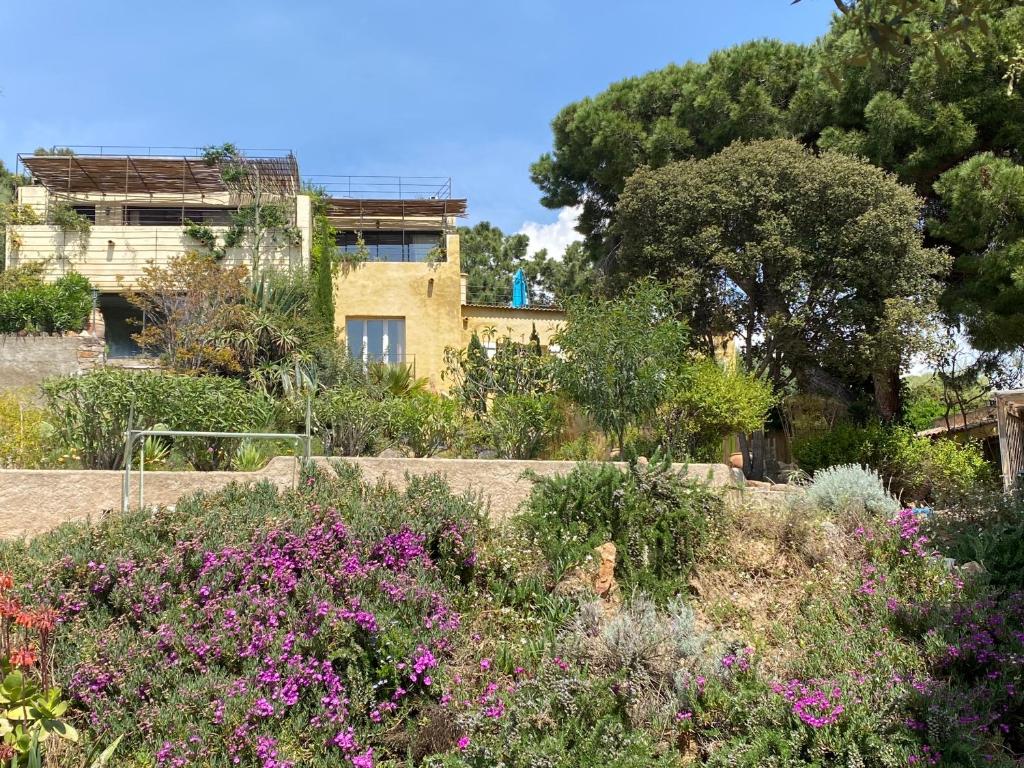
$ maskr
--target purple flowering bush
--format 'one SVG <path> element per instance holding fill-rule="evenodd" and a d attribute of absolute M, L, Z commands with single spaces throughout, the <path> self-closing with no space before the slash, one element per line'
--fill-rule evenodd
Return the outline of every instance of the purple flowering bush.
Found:
<path fill-rule="evenodd" d="M 707 764 L 752 766 L 770 764 L 821 765 L 889 765 L 1020 766 L 1024 696 L 1020 693 L 1024 678 L 1024 602 L 1020 594 L 993 592 L 981 581 L 969 582 L 940 555 L 926 533 L 922 516 L 905 508 L 889 518 L 881 517 L 855 531 L 860 553 L 828 592 L 805 600 L 792 633 L 782 632 L 792 646 L 768 668 L 760 669 L 759 656 L 744 675 L 710 675 L 691 682 L 681 730 L 697 746 Z"/>
<path fill-rule="evenodd" d="M 710 492 L 645 469 L 614 477 L 609 469 L 584 469 L 559 482 L 539 483 L 524 520 L 497 530 L 487 524 L 477 499 L 454 495 L 440 477 L 412 478 L 404 491 L 363 482 L 357 471 L 340 464 L 332 470 L 309 468 L 294 492 L 257 484 L 184 499 L 172 508 L 106 517 L 93 526 L 69 525 L 26 543 L 0 543 L 0 564 L 58 614 L 51 675 L 72 704 L 68 714 L 87 744 L 103 744 L 123 735 L 116 764 L 129 768 L 419 766 L 434 768 L 644 766 L 1019 766 L 1024 750 L 1024 596 L 944 558 L 949 539 L 937 540 L 914 510 L 878 511 L 840 519 L 816 508 L 796 533 L 728 514 Z M 600 598 L 558 590 L 571 564 L 586 561 L 592 546 L 611 539 L 619 545 L 615 588 Z M 788 536 L 837 537 L 821 556 L 808 561 Z M 795 594 L 758 615 L 757 602 L 789 590 Z"/>
<path fill-rule="evenodd" d="M 405 493 L 362 486 L 355 477 L 313 472 L 303 479 L 300 491 L 279 495 L 267 486 L 196 497 L 148 517 L 141 514 L 107 520 L 92 531 L 73 526 L 33 545 L 28 555 L 42 558 L 61 547 L 67 554 L 50 560 L 37 584 L 66 615 L 57 673 L 92 734 L 127 734 L 121 749 L 132 753 L 136 764 L 160 766 L 257 765 L 263 768 L 350 764 L 364 768 L 374 765 L 386 732 L 397 729 L 435 698 L 461 621 L 454 597 L 473 570 L 481 513 L 474 502 L 453 495 L 437 477 L 414 481 Z"/>

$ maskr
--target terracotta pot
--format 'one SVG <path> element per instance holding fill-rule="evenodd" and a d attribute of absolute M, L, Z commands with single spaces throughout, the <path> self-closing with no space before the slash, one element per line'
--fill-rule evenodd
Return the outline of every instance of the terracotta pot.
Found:
<path fill-rule="evenodd" d="M 731 467 L 743 470 L 743 456 L 742 452 L 736 452 L 729 455 L 729 463 Z"/>

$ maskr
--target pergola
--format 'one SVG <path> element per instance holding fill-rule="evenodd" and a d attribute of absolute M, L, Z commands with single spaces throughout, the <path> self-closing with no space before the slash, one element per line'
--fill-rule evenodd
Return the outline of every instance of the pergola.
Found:
<path fill-rule="evenodd" d="M 143 154 L 71 153 L 18 155 L 18 163 L 30 173 L 34 181 L 43 186 L 55 197 L 73 198 L 88 195 L 115 196 L 120 199 L 152 200 L 154 196 L 180 195 L 184 197 L 235 192 L 224 180 L 222 162 L 205 158 L 198 149 L 190 154 Z M 297 160 L 291 152 L 282 151 L 274 155 L 252 156 L 243 155 L 231 161 L 258 177 L 262 188 L 270 195 L 291 196 L 301 190 Z"/>

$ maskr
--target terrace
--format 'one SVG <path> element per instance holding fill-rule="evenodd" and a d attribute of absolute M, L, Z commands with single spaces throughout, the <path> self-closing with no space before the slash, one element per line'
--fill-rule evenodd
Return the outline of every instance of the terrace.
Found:
<path fill-rule="evenodd" d="M 72 270 L 85 274 L 100 292 L 116 292 L 132 286 L 148 264 L 162 264 L 188 250 L 202 250 L 203 242 L 195 239 L 196 226 L 209 231 L 210 238 L 222 242 L 241 208 L 276 209 L 285 226 L 299 230 L 301 242 L 267 239 L 260 245 L 259 264 L 293 268 L 308 261 L 309 201 L 300 195 L 301 185 L 297 160 L 289 150 L 243 150 L 226 157 L 195 148 L 173 147 L 76 146 L 57 149 L 48 154 L 20 154 L 16 169 L 29 175 L 31 183 L 18 189 L 18 202 L 35 213 L 40 223 L 11 226 L 7 257 L 8 265 L 45 262 L 48 276 L 54 279 Z M 251 248 L 239 245 L 223 249 L 227 263 L 249 263 Z M 69 216 L 78 226 L 68 226 Z"/>

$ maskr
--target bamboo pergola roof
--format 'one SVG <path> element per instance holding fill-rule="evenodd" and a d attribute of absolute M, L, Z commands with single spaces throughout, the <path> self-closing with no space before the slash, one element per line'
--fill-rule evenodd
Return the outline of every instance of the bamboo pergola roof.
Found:
<path fill-rule="evenodd" d="M 367 219 L 382 218 L 430 217 L 461 217 L 467 214 L 467 199 L 365 199 L 331 198 L 327 202 L 327 213 L 329 218 L 363 218 Z"/>
<path fill-rule="evenodd" d="M 94 194 L 126 195 L 223 193 L 232 191 L 222 178 L 221 166 L 196 156 L 179 157 L 91 155 L 68 154 L 64 155 L 19 155 L 18 159 L 37 182 L 55 195 Z M 280 157 L 246 157 L 240 161 L 246 167 L 259 174 L 260 182 L 269 192 L 285 196 L 297 194 L 300 187 L 298 164 L 291 153 Z"/>

